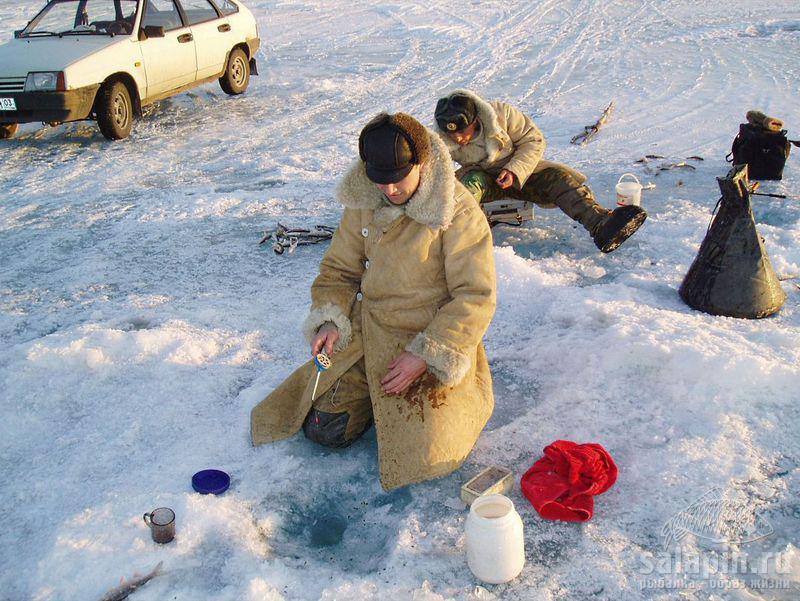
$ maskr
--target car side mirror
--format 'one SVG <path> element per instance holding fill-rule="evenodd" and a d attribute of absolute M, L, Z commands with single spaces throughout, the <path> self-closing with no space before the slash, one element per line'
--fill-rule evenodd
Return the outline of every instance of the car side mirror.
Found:
<path fill-rule="evenodd" d="M 25 30 L 15 30 L 14 33 L 14 38 L 20 38 L 22 33 Z"/>
<path fill-rule="evenodd" d="M 161 38 L 165 37 L 164 26 L 146 26 L 140 30 L 139 39 L 142 40 L 150 38 Z"/>

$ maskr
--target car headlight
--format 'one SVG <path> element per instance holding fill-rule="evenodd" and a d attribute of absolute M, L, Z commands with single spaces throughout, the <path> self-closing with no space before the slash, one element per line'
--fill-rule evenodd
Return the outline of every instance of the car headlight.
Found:
<path fill-rule="evenodd" d="M 25 84 L 25 91 L 53 91 L 65 89 L 63 72 L 29 72 Z"/>

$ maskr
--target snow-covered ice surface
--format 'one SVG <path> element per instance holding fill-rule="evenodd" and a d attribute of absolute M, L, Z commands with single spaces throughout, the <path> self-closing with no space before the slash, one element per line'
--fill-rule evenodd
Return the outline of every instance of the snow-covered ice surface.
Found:
<path fill-rule="evenodd" d="M 45 129 L 30 124 L 0 146 L 0 438 L 2 529 L 0 536 L 0 600 L 96 600 L 120 581 L 164 561 L 165 572 L 133 595 L 137 600 L 586 599 L 798 599 L 800 595 L 800 280 L 784 280 L 787 304 L 774 318 L 752 321 L 713 317 L 688 309 L 676 291 L 696 252 L 719 194 L 715 178 L 728 172 L 724 157 L 745 111 L 753 107 L 784 119 L 795 137 L 800 137 L 800 8 L 795 0 L 715 2 L 640 0 L 362 2 L 250 0 L 261 29 L 260 72 L 246 95 L 229 99 L 213 84 L 151 107 L 126 142 L 108 143 L 90 122 Z M 449 477 L 386 495 L 378 484 L 374 432 L 344 451 L 322 451 L 300 436 L 254 450 L 248 441 L 249 410 L 308 355 L 299 331 L 324 244 L 279 257 L 257 243 L 265 227 L 337 222 L 332 186 L 355 155 L 358 130 L 378 110 L 405 110 L 430 123 L 436 97 L 453 87 L 469 87 L 490 98 L 505 98 L 533 115 L 549 140 L 548 156 L 582 169 L 602 202 L 611 207 L 614 182 L 625 171 L 658 185 L 643 197 L 650 216 L 642 230 L 616 253 L 601 256 L 587 235 L 558 212 L 541 210 L 529 226 L 495 230 L 500 306 L 485 341 L 495 378 L 496 411 L 465 467 Z M 527 565 L 519 578 L 504 586 L 480 585 L 466 567 L 459 485 L 487 463 L 507 465 L 519 477 L 549 443 L 559 438 L 604 444 L 621 467 L 618 484 L 597 499 L 595 517 L 584 525 L 542 521 L 517 489 L 511 495 L 526 524 Z M 773 535 L 740 547 L 755 560 L 776 553 L 783 563 L 766 573 L 790 589 L 766 590 L 739 574 L 695 576 L 685 570 L 646 570 L 662 553 L 661 528 L 672 516 L 716 486 L 773 526 Z M 781 183 L 764 184 L 762 191 L 789 194 L 793 199 L 754 198 L 755 216 L 776 270 L 783 277 L 800 275 L 800 159 L 792 156 Z M 152 543 L 141 513 L 166 504 L 177 511 L 177 539 L 163 548 Z M 190 475 L 209 466 L 232 473 L 232 489 L 219 499 L 192 493 Z M 41 6 L 39 1 L 4 3 L 0 37 L 7 39 Z M 567 143 L 613 99 L 617 110 L 595 141 L 581 149 Z M 634 163 L 645 154 L 661 154 L 670 162 L 701 154 L 696 171 L 654 172 L 660 161 Z M 685 590 L 646 586 L 658 576 L 746 588 Z M 695 555 L 714 559 L 721 551 L 697 540 L 686 543 Z"/>

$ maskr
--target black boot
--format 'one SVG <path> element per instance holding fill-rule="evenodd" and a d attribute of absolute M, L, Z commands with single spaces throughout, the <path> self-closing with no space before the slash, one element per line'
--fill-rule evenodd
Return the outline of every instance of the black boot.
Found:
<path fill-rule="evenodd" d="M 616 249 L 628 238 L 633 235 L 646 219 L 647 214 L 641 207 L 633 205 L 625 205 L 617 208 L 591 232 L 593 239 L 597 247 L 604 253 L 608 253 Z"/>

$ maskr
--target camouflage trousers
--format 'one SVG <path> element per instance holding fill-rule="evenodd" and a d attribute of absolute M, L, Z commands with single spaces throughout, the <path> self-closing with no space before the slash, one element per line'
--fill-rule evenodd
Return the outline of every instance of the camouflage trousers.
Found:
<path fill-rule="evenodd" d="M 542 208 L 559 208 L 572 219 L 578 222 L 591 233 L 603 222 L 611 212 L 597 203 L 591 190 L 566 170 L 558 167 L 553 167 L 531 174 L 521 190 L 514 187 L 503 189 L 495 182 L 496 176 L 481 170 L 473 170 L 466 173 L 461 179 L 462 184 L 469 190 L 479 203 L 509 198 L 531 202 Z"/>

